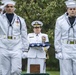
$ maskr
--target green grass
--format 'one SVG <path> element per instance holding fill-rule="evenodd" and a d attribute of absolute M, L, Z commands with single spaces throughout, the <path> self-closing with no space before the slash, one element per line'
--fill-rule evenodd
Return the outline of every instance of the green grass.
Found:
<path fill-rule="evenodd" d="M 60 71 L 48 71 L 46 72 L 50 74 L 48 75 L 60 75 L 59 72 Z M 23 72 L 21 73 L 25 73 L 27 72 Z"/>
<path fill-rule="evenodd" d="M 49 71 L 51 72 L 46 72 L 49 73 L 51 75 L 60 75 L 59 72 L 60 71 Z"/>

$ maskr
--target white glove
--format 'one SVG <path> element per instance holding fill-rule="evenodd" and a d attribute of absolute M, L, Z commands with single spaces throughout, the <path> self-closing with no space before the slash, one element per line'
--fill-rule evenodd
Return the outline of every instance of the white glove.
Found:
<path fill-rule="evenodd" d="M 22 50 L 21 48 L 22 52 L 27 52 L 29 50 L 27 49 L 22 48 Z"/>
<path fill-rule="evenodd" d="M 23 60 L 24 59 L 28 57 L 28 52 L 23 52 L 22 55 Z"/>
<path fill-rule="evenodd" d="M 56 52 L 55 57 L 58 59 L 63 59 L 63 56 L 61 52 L 57 53 Z"/>

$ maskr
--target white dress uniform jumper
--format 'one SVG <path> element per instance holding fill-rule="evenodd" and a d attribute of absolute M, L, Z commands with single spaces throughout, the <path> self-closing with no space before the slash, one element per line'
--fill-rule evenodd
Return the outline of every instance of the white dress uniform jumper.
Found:
<path fill-rule="evenodd" d="M 67 12 L 66 14 L 65 12 L 65 14 L 59 17 L 56 22 L 55 33 L 55 50 L 58 54 L 56 56 L 57 59 L 59 59 L 60 65 L 60 75 L 76 75 L 76 17 L 69 17 Z M 76 8 L 76 1 L 72 0 L 67 0 L 69 1 L 65 1 L 66 7 L 69 8 Z"/>
<path fill-rule="evenodd" d="M 28 46 L 27 35 L 27 30 L 26 25 L 24 19 L 20 17 L 14 13 L 13 15 L 13 19 L 9 19 L 11 20 L 7 19 L 10 18 L 5 14 L 2 15 L 2 18 L 0 26 L 0 49 L 2 53 L 1 52 L 2 56 L 1 54 L 2 58 L 2 75 L 20 75 L 21 71 L 22 63 L 21 64 L 22 60 L 21 62 L 22 58 L 21 56 L 22 54 L 22 50 L 28 50 Z"/>
<path fill-rule="evenodd" d="M 63 62 L 60 64 L 64 64 L 62 66 L 63 69 L 64 67 L 64 71 L 63 74 L 60 75 L 76 75 L 76 70 L 75 72 L 76 68 L 76 29 L 75 31 L 76 27 L 76 19 L 74 18 L 72 19 L 74 19 L 70 24 L 70 17 L 69 19 L 66 13 L 65 14 L 58 18 L 56 22 L 55 35 L 55 48 L 57 52 L 62 52 L 62 58 L 60 59 L 64 59 L 60 62 Z M 66 63 L 66 67 L 65 65 Z"/>

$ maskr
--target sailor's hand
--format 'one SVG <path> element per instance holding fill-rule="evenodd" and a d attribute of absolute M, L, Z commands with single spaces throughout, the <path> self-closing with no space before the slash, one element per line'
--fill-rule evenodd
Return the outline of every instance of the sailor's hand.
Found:
<path fill-rule="evenodd" d="M 22 57 L 23 59 L 28 58 L 28 52 L 22 52 Z"/>
<path fill-rule="evenodd" d="M 63 57 L 62 52 L 59 52 L 55 54 L 55 57 L 58 59 L 63 59 Z"/>

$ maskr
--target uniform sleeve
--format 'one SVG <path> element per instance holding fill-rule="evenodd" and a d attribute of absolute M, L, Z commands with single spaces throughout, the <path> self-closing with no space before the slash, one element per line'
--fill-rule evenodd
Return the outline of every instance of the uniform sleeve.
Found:
<path fill-rule="evenodd" d="M 46 41 L 45 42 L 49 43 L 49 39 L 47 33 L 46 35 Z M 48 50 L 50 46 L 47 46 L 47 47 L 42 47 L 44 51 L 45 49 L 46 48 L 46 50 Z"/>
<path fill-rule="evenodd" d="M 27 36 L 28 43 L 30 44 L 30 37 L 29 39 L 30 35 L 29 33 Z"/>
<path fill-rule="evenodd" d="M 25 21 L 23 20 L 21 28 L 21 35 L 23 46 L 24 51 L 27 51 L 29 46 L 28 40 L 27 37 L 27 29 Z"/>
<path fill-rule="evenodd" d="M 49 39 L 47 34 L 46 36 L 46 42 L 50 43 L 49 42 Z M 50 46 L 45 47 L 48 49 L 46 50 L 48 50 Z"/>
<path fill-rule="evenodd" d="M 55 32 L 55 36 L 54 41 L 55 51 L 57 52 L 61 52 L 62 50 L 61 46 L 62 48 L 61 40 L 61 28 L 58 20 L 56 21 Z"/>

